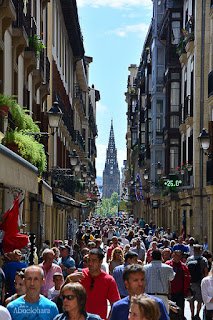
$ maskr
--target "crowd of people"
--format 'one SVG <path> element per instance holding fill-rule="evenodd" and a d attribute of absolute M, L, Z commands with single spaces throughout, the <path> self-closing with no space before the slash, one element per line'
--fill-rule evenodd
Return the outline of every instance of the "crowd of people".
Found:
<path fill-rule="evenodd" d="M 115 217 L 109 218 L 91 217 L 80 224 L 72 240 L 56 240 L 51 247 L 48 240 L 45 242 L 38 258 L 38 263 L 29 266 L 22 261 L 22 252 L 17 249 L 5 255 L 3 267 L 0 271 L 0 320 L 82 320 L 86 319 L 133 320 L 153 320 L 184 319 L 184 311 L 186 302 L 190 304 L 191 320 L 213 320 L 213 278 L 212 255 L 208 248 L 207 237 L 200 245 L 190 234 L 185 237 L 176 234 L 169 229 L 157 228 L 152 222 L 148 224 L 142 219 L 136 219 L 132 215 L 128 218 Z M 204 312 L 200 310 L 204 304 Z"/>

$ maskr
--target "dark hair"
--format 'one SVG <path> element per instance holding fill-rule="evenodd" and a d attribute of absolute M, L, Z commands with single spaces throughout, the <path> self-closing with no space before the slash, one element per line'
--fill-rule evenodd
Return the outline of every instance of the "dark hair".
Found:
<path fill-rule="evenodd" d="M 201 246 L 198 244 L 194 244 L 193 247 L 194 251 L 199 252 L 197 251 L 201 251 Z"/>
<path fill-rule="evenodd" d="M 154 249 L 152 252 L 152 259 L 155 260 L 161 260 L 161 251 L 158 249 Z"/>
<path fill-rule="evenodd" d="M 145 271 L 142 265 L 136 264 L 131 264 L 129 265 L 124 268 L 123 275 L 123 281 L 128 281 L 129 279 L 130 274 L 135 273 L 141 273 L 145 274 Z"/>
<path fill-rule="evenodd" d="M 56 278 L 54 277 L 58 277 L 57 276 L 62 278 L 63 280 L 63 275 L 59 272 L 55 272 L 53 276 L 53 280 Z"/>
<path fill-rule="evenodd" d="M 124 259 L 125 257 L 125 261 L 126 263 L 128 259 L 134 259 L 132 258 L 136 256 L 137 258 L 138 256 L 138 254 L 137 253 L 132 251 L 129 251 L 125 254 Z"/>
<path fill-rule="evenodd" d="M 209 250 L 205 250 L 202 252 L 202 256 L 206 258 L 207 259 L 212 258 L 212 254 Z"/>
<path fill-rule="evenodd" d="M 25 278 L 25 268 L 22 268 L 17 270 L 15 275 L 18 276 L 23 279 Z"/>
<path fill-rule="evenodd" d="M 85 309 L 87 298 L 87 294 L 85 289 L 81 284 L 77 282 L 73 282 L 73 283 L 66 284 L 62 289 L 62 295 L 66 290 L 70 290 L 74 292 L 76 296 L 79 308 L 81 315 Z"/>
<path fill-rule="evenodd" d="M 104 259 L 104 254 L 101 249 L 95 248 L 91 250 L 90 249 L 89 255 L 97 255 L 99 260 L 100 261 Z"/>

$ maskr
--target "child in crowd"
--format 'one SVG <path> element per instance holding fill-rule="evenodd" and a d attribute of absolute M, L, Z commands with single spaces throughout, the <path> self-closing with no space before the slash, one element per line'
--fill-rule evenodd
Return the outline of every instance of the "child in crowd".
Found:
<path fill-rule="evenodd" d="M 52 300 L 50 301 L 55 301 L 57 297 L 58 297 L 60 293 L 60 289 L 63 282 L 63 277 L 61 273 L 57 272 L 55 273 L 54 273 L 53 277 L 53 281 L 55 284 L 55 286 L 48 290 L 48 299 Z"/>

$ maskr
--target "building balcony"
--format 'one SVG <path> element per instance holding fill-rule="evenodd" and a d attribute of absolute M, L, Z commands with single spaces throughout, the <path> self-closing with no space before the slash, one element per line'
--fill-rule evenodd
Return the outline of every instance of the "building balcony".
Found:
<path fill-rule="evenodd" d="M 25 7 L 24 1 L 14 0 L 13 1 L 13 2 L 16 12 L 16 19 L 13 23 L 13 26 L 14 28 L 23 29 L 23 31 L 25 31 L 28 37 L 30 36 L 31 22 L 31 14 L 30 10 L 31 6 L 31 1 L 28 1 L 28 5 L 27 3 L 26 8 Z M 25 14 L 25 9 L 27 13 Z"/>
<path fill-rule="evenodd" d="M 80 150 L 83 152 L 85 152 L 85 141 L 83 137 L 79 131 L 77 130 L 75 130 L 75 144 L 79 146 Z"/>
<path fill-rule="evenodd" d="M 81 89 L 79 84 L 75 84 L 74 91 L 74 98 L 76 103 L 80 106 L 80 110 L 79 110 L 83 120 L 84 117 L 86 117 L 86 107 L 85 103 L 83 99 L 83 93 Z"/>
<path fill-rule="evenodd" d="M 1 15 L 0 19 L 2 22 L 2 33 L 3 35 L 7 28 L 8 29 L 12 22 L 16 20 L 16 12 L 13 1 L 11 0 L 10 0 L 1 1 Z"/>
<path fill-rule="evenodd" d="M 62 120 L 68 131 L 73 141 L 75 141 L 75 133 L 73 121 L 73 112 L 71 108 L 69 113 L 64 104 L 60 99 L 59 95 L 57 93 L 56 95 L 56 100 L 59 102 L 60 108 L 63 114 L 62 119 Z"/>
<path fill-rule="evenodd" d="M 86 72 L 86 68 L 85 63 L 83 59 L 82 59 L 78 61 L 77 60 L 76 67 L 76 72 L 78 81 L 82 90 L 86 91 L 88 88 L 87 77 Z"/>

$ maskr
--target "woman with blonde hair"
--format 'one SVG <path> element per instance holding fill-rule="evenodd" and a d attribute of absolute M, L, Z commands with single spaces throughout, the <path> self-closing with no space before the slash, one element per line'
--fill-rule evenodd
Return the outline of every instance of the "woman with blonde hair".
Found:
<path fill-rule="evenodd" d="M 139 295 L 133 296 L 132 295 L 131 300 L 129 315 L 128 319 L 131 320 L 158 320 L 160 316 L 160 310 L 157 302 L 153 299 L 143 294 Z"/>
<path fill-rule="evenodd" d="M 112 275 L 113 273 L 113 271 L 115 267 L 120 265 L 123 264 L 124 260 L 124 256 L 123 249 L 119 247 L 115 247 L 117 248 L 114 248 L 111 255 L 111 259 L 109 265 L 109 274 Z"/>

